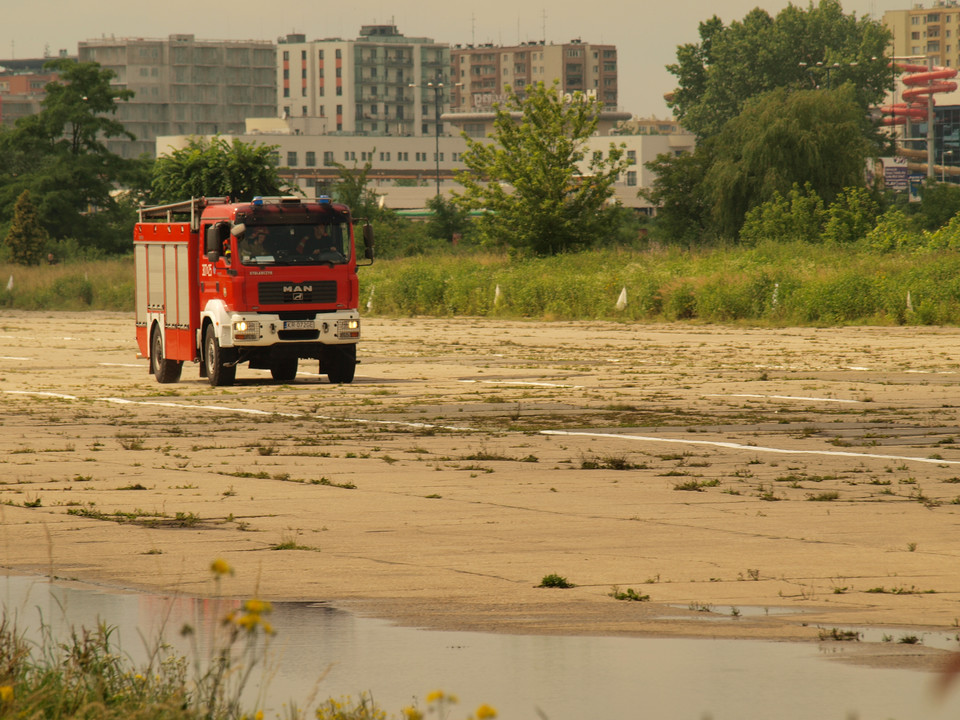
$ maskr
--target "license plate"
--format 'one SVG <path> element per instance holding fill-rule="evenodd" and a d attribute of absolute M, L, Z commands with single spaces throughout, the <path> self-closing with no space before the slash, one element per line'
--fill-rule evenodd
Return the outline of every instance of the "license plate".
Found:
<path fill-rule="evenodd" d="M 310 320 L 291 320 L 289 321 L 284 321 L 283 325 L 283 329 L 315 329 L 314 321 Z"/>

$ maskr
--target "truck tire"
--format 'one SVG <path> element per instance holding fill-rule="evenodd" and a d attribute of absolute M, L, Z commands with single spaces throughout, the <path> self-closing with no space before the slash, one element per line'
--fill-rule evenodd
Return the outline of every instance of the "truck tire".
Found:
<path fill-rule="evenodd" d="M 163 340 L 160 328 L 156 326 L 153 331 L 151 343 L 151 370 L 159 383 L 174 383 L 178 382 L 181 376 L 182 368 L 182 361 L 176 361 L 165 359 L 163 351 Z"/>
<path fill-rule="evenodd" d="M 208 381 L 212 387 L 233 385 L 236 375 L 236 366 L 225 364 L 232 361 L 232 354 L 224 351 L 219 344 L 214 327 L 211 323 L 206 329 L 204 339 L 204 359 Z"/>
<path fill-rule="evenodd" d="M 322 365 L 322 372 L 326 373 L 331 384 L 348 384 L 353 382 L 356 365 L 356 344 L 348 345 L 328 345 L 324 347 Z"/>
<path fill-rule="evenodd" d="M 286 358 L 275 362 L 270 368 L 271 374 L 274 380 L 283 383 L 291 382 L 296 378 L 298 367 L 298 358 Z"/>

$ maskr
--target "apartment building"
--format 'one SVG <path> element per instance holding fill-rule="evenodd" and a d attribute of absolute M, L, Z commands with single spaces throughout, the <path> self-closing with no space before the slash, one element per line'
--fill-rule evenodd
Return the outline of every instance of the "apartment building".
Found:
<path fill-rule="evenodd" d="M 277 113 L 281 118 L 307 118 L 306 126 L 317 132 L 396 136 L 433 136 L 444 131 L 438 117 L 450 106 L 450 47 L 429 38 L 403 36 L 395 25 L 364 25 L 356 39 L 324 39 L 307 41 L 304 34 L 291 34 L 280 40 L 276 66 Z"/>
<path fill-rule="evenodd" d="M 219 41 L 197 40 L 193 34 L 173 34 L 164 39 L 127 38 L 90 40 L 78 43 L 78 54 L 81 62 L 94 61 L 116 73 L 113 84 L 135 92 L 131 101 L 119 103 L 116 118 L 135 136 L 135 140 L 112 138 L 105 143 L 110 151 L 127 158 L 154 153 L 157 136 L 180 134 L 212 135 L 244 132 L 246 117 L 274 116 L 276 109 L 276 45 L 267 41 Z"/>
<path fill-rule="evenodd" d="M 57 78 L 57 74 L 47 71 L 43 67 L 50 57 L 31 59 L 7 60 L 0 59 L 0 125 L 13 126 L 19 118 L 38 113 L 41 109 L 46 85 Z M 66 51 L 61 51 L 60 57 L 67 57 Z"/>
<path fill-rule="evenodd" d="M 910 57 L 923 58 L 932 58 L 934 65 L 946 67 L 960 67 L 960 46 L 958 46 L 958 32 L 960 32 L 960 4 L 955 0 L 935 0 L 926 6 L 922 3 L 916 3 L 910 9 L 886 11 L 883 15 L 883 23 L 892 33 L 891 51 L 893 56 L 900 58 Z"/>
<path fill-rule="evenodd" d="M 617 50 L 614 45 L 594 45 L 574 38 L 569 43 L 559 44 L 540 42 L 523 43 L 517 46 L 473 45 L 455 45 L 451 51 L 452 77 L 454 84 L 452 107 L 454 112 L 481 112 L 491 110 L 494 103 L 504 100 L 506 85 L 521 93 L 525 86 L 538 82 L 549 85 L 558 80 L 562 91 L 566 93 L 582 92 L 595 97 L 609 109 L 616 109 L 618 102 L 618 75 Z"/>

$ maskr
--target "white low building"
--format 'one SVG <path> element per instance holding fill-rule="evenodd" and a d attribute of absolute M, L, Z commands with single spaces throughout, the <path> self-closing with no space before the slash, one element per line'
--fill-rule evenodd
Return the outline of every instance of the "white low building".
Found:
<path fill-rule="evenodd" d="M 439 192 L 448 195 L 462 187 L 455 181 L 455 174 L 467 168 L 461 159 L 468 146 L 461 136 L 419 137 L 322 134 L 323 128 L 310 127 L 308 118 L 287 120 L 269 118 L 247 120 L 247 132 L 241 135 L 220 135 L 228 141 L 239 138 L 242 142 L 275 146 L 282 177 L 299 187 L 309 197 L 327 193 L 338 176 L 337 162 L 348 168 L 362 168 L 370 162 L 369 187 L 384 198 L 384 206 L 396 209 L 424 208 L 427 200 Z M 695 138 L 688 134 L 658 135 L 596 136 L 588 140 L 588 157 L 594 152 L 608 152 L 612 143 L 623 144 L 631 163 L 615 185 L 616 199 L 625 206 L 650 215 L 655 210 L 648 201 L 638 195 L 639 190 L 652 184 L 655 175 L 644 166 L 661 154 L 680 154 L 693 151 Z M 157 157 L 186 146 L 192 136 L 158 136 L 156 143 Z"/>

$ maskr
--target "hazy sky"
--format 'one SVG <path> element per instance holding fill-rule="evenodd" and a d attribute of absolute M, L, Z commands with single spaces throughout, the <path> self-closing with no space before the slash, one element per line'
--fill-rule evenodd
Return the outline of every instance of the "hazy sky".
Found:
<path fill-rule="evenodd" d="M 521 2 L 514 0 L 488 0 L 471 4 L 453 0 L 348 0 L 336 3 L 325 0 L 285 0 L 276 4 L 255 0 L 236 0 L 215 3 L 204 0 L 166 0 L 157 3 L 140 0 L 97 0 L 91 3 L 74 0 L 0 0 L 4 18 L 0 28 L 0 58 L 23 58 L 56 55 L 61 48 L 75 55 L 78 42 L 103 36 L 164 38 L 173 33 L 191 33 L 203 40 L 250 39 L 274 41 L 290 32 L 304 33 L 308 40 L 326 37 L 357 38 L 361 24 L 394 23 L 405 36 L 427 36 L 439 42 L 513 44 L 534 39 L 562 43 L 578 37 L 585 42 L 616 44 L 619 55 L 619 109 L 643 116 L 670 117 L 662 95 L 675 87 L 675 79 L 664 66 L 675 61 L 677 45 L 697 41 L 698 23 L 716 14 L 726 23 L 740 19 L 757 5 L 774 14 L 787 5 L 786 0 L 678 0 L 674 2 L 634 0 L 603 0 L 596 5 L 584 0 Z M 915 0 L 848 0 L 842 4 L 846 12 L 881 18 L 884 11 L 909 8 Z M 807 8 L 808 2 L 793 3 Z"/>

